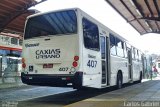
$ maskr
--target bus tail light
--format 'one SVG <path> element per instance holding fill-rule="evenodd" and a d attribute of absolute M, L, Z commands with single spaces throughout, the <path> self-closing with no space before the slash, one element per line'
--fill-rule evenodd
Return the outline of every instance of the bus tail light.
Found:
<path fill-rule="evenodd" d="M 73 67 L 77 67 L 78 66 L 78 62 L 75 61 L 72 63 Z"/>
<path fill-rule="evenodd" d="M 26 59 L 22 58 L 22 68 L 26 68 L 25 60 Z"/>
<path fill-rule="evenodd" d="M 79 56 L 74 56 L 74 61 L 78 61 L 79 60 Z"/>
<path fill-rule="evenodd" d="M 71 78 L 70 77 L 66 77 L 66 80 L 71 80 Z"/>
<path fill-rule="evenodd" d="M 77 67 L 78 66 L 78 62 L 77 61 L 79 60 L 79 56 L 74 56 L 74 62 L 72 63 L 73 67 Z"/>

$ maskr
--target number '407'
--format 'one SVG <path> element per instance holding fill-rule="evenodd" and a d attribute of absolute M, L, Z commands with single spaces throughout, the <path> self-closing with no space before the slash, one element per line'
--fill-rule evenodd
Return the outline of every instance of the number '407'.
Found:
<path fill-rule="evenodd" d="M 97 61 L 91 60 L 89 60 L 87 64 L 88 68 L 89 67 L 95 68 L 97 64 Z"/>

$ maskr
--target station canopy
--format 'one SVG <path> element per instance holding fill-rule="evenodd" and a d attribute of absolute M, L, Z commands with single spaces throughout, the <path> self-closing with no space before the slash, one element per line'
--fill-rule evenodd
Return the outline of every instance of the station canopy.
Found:
<path fill-rule="evenodd" d="M 23 35 L 24 28 L 26 17 L 37 12 L 37 10 L 29 10 L 27 9 L 38 4 L 47 0 L 37 0 L 39 1 L 35 0 L 0 0 L 0 32 L 10 33 L 14 33 L 18 34 Z"/>
<path fill-rule="evenodd" d="M 110 4 L 126 21 L 130 24 L 142 35 L 148 33 L 156 33 L 160 34 L 160 0 L 106 0 L 106 2 Z"/>

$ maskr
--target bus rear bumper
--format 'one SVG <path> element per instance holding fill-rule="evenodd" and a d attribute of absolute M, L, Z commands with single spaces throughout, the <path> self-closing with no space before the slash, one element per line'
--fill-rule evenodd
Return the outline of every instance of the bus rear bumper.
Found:
<path fill-rule="evenodd" d="M 45 86 L 63 87 L 81 87 L 82 85 L 83 72 L 76 72 L 75 75 L 54 75 L 38 74 L 26 74 L 22 72 L 21 75 L 21 79 L 24 84 L 32 85 Z"/>

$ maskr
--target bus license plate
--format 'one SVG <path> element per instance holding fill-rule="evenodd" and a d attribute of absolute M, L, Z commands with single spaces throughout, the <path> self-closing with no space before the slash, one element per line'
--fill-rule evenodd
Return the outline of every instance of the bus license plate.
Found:
<path fill-rule="evenodd" d="M 53 64 L 43 64 L 43 68 L 53 68 Z"/>

